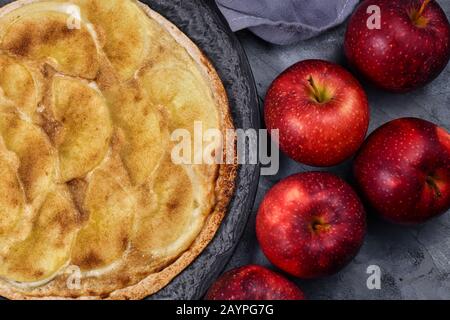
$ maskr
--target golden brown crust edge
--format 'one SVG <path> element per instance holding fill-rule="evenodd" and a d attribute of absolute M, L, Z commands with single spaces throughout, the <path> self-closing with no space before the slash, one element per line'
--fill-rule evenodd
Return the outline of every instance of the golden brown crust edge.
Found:
<path fill-rule="evenodd" d="M 222 164 L 219 169 L 219 176 L 215 186 L 217 202 L 213 210 L 208 217 L 200 233 L 190 248 L 186 251 L 171 264 L 158 273 L 151 274 L 138 283 L 134 285 L 113 291 L 107 297 L 93 296 L 78 297 L 79 300 L 103 299 L 124 300 L 136 300 L 145 298 L 158 292 L 166 286 L 196 259 L 213 239 L 220 226 L 222 221 L 226 214 L 231 199 L 234 194 L 238 165 Z M 222 82 L 211 62 L 189 38 L 172 23 L 146 5 L 138 1 L 139 5 L 148 16 L 158 22 L 189 54 L 196 63 L 205 78 L 210 84 L 221 118 L 221 129 L 224 137 L 227 129 L 234 129 L 228 98 Z M 15 290 L 10 287 L 0 286 L 0 296 L 10 299 L 21 300 L 74 300 L 64 297 L 49 297 L 41 298 L 31 297 L 20 291 Z M 35 0 L 19 0 L 0 8 L 0 12 L 14 10 L 22 6 L 37 1 Z"/>

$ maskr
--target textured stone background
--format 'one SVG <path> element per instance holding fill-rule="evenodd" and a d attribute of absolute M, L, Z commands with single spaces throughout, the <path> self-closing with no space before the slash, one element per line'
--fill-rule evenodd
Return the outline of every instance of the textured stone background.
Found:
<path fill-rule="evenodd" d="M 311 281 L 296 281 L 311 299 L 450 299 L 450 214 L 448 213 L 422 226 L 411 228 L 395 226 L 380 220 L 369 213 L 368 232 L 365 243 L 359 254 L 351 264 L 339 273 L 329 278 Z M 346 65 L 342 52 L 342 47 L 345 25 L 320 37 L 291 46 L 283 47 L 268 44 L 247 32 L 237 33 L 246 51 L 256 80 L 261 102 L 271 81 L 283 70 L 297 61 L 312 58 L 326 59 Z M 364 83 L 369 96 L 372 113 L 370 132 L 391 119 L 408 116 L 423 118 L 450 129 L 450 65 L 438 79 L 427 87 L 406 95 L 393 95 L 382 92 Z M 282 171 L 275 177 L 261 177 L 257 198 L 250 220 L 243 237 L 227 269 L 251 263 L 255 263 L 271 267 L 260 250 L 255 237 L 255 216 L 258 206 L 264 195 L 271 186 L 282 178 L 294 173 L 311 170 L 312 168 L 300 165 L 284 156 L 281 161 Z M 382 290 L 368 290 L 366 284 L 367 276 L 366 272 L 368 265 L 377 264 L 382 270 Z M 351 161 L 331 170 L 353 184 L 350 172 Z M 438 0 L 450 18 L 450 1 L 445 0 Z"/>

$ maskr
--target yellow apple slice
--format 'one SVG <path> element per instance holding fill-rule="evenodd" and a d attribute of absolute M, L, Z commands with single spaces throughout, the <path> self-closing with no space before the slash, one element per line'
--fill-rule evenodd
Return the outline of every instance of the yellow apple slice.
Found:
<path fill-rule="evenodd" d="M 22 112 L 35 122 L 36 118 L 37 106 L 40 99 L 40 89 L 34 78 L 33 74 L 28 67 L 24 65 L 17 60 L 4 54 L 0 54 L 0 88 L 3 95 L 10 102 L 21 112 Z"/>
<path fill-rule="evenodd" d="M 203 155 L 208 144 L 198 144 L 198 140 L 194 141 L 196 137 L 196 132 L 195 127 L 201 129 L 203 134 L 209 129 L 216 129 L 220 127 L 220 123 L 218 111 L 211 90 L 196 67 L 187 63 L 183 65 L 178 62 L 170 62 L 166 61 L 158 65 L 143 70 L 140 74 L 138 79 L 149 95 L 154 104 L 163 106 L 168 114 L 170 133 L 183 128 L 189 132 L 191 140 L 191 163 L 198 163 L 197 161 L 203 161 Z M 202 139 L 204 135 L 199 137 Z"/>
<path fill-rule="evenodd" d="M 149 44 L 149 38 L 146 33 L 148 23 L 148 19 L 145 14 L 139 7 L 136 1 L 110 0 L 76 0 L 73 2 L 80 7 L 83 14 L 95 27 L 104 38 L 104 45 L 103 50 L 122 81 L 132 78 L 137 70 L 141 67 L 147 55 Z"/>
<path fill-rule="evenodd" d="M 79 228 L 79 214 L 73 205 L 69 194 L 65 187 L 59 186 L 53 191 L 49 192 L 45 201 L 39 211 L 31 233 L 26 240 L 18 243 L 11 247 L 7 254 L 1 257 L 2 261 L 0 265 L 0 276 L 4 277 L 11 281 L 26 283 L 38 282 L 49 279 L 55 275 L 69 262 L 71 249 L 77 232 Z"/>
<path fill-rule="evenodd" d="M 140 79 L 142 86 L 146 89 L 154 104 L 164 106 L 170 115 L 170 131 L 181 128 L 189 130 L 193 134 L 195 120 L 201 122 L 204 129 L 215 128 L 219 128 L 219 117 L 212 93 L 212 92 L 200 73 L 195 66 L 185 65 L 178 63 L 165 62 L 161 64 L 147 69 L 141 73 Z"/>
<path fill-rule="evenodd" d="M 107 267 L 121 258 L 128 247 L 131 229 L 135 212 L 135 198 L 127 185 L 127 174 L 121 162 L 120 158 L 118 154 L 112 156 L 106 166 L 95 170 L 90 179 L 83 206 L 85 210 L 89 213 L 89 220 L 87 224 L 80 232 L 77 238 L 72 257 L 72 263 L 78 266 L 84 271 L 91 271 Z"/>
<path fill-rule="evenodd" d="M 25 210 L 26 198 L 21 186 L 17 171 L 17 158 L 7 150 L 2 138 L 0 136 L 0 191 L 2 195 L 0 198 L 0 254 L 8 250 L 15 237 L 17 237 L 18 229 L 21 221 L 25 220 L 24 217 L 26 213 Z"/>
<path fill-rule="evenodd" d="M 198 181 L 196 176 L 189 166 L 175 165 L 168 155 L 163 162 L 156 178 L 152 183 L 152 187 L 146 186 L 140 189 L 141 193 L 140 203 L 142 206 L 136 217 L 135 233 L 133 239 L 133 245 L 142 252 L 154 258 L 172 258 L 187 249 L 200 231 L 206 214 L 211 206 L 211 198 L 204 193 L 204 186 Z M 149 194 L 148 188 L 152 190 Z"/>
<path fill-rule="evenodd" d="M 84 23 L 80 23 L 79 27 L 70 27 L 69 23 L 71 16 L 63 12 L 49 11 L 35 9 L 27 11 L 27 6 L 22 8 L 23 13 L 18 12 L 20 9 L 12 12 L 3 18 L 3 23 L 1 24 L 5 30 L 1 39 L 0 48 L 15 55 L 25 57 L 34 60 L 45 61 L 64 74 L 91 79 L 95 78 L 99 69 L 99 60 L 96 42 L 92 33 Z"/>
<path fill-rule="evenodd" d="M 108 150 L 112 131 L 112 126 L 108 108 L 102 95 L 97 91 L 86 84 L 78 80 L 56 76 L 53 85 L 53 110 L 56 120 L 62 124 L 63 130 L 58 146 L 60 162 L 61 179 L 65 182 L 69 181 L 73 179 L 83 177 L 94 168 L 102 161 Z"/>
<path fill-rule="evenodd" d="M 33 124 L 22 119 L 19 113 L 12 109 L 4 109 L 0 111 L 0 133 L 3 137 L 4 142 L 6 147 L 17 156 L 19 162 L 18 173 L 26 194 L 27 200 L 30 204 L 40 206 L 46 195 L 45 193 L 51 185 L 55 175 L 57 164 L 57 157 L 56 152 L 47 136 L 40 128 Z"/>
<path fill-rule="evenodd" d="M 125 141 L 121 153 L 131 178 L 134 185 L 141 185 L 157 169 L 164 155 L 167 151 L 168 139 L 167 121 L 160 109 L 150 102 L 150 98 L 146 92 L 140 89 L 139 85 L 132 81 L 130 84 L 113 88 L 104 93 L 110 107 L 112 117 L 114 122 L 121 130 Z"/>

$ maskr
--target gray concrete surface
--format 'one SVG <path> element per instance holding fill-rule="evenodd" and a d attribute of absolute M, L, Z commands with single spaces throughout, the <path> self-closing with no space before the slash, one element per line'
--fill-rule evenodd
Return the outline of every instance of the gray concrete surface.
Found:
<path fill-rule="evenodd" d="M 336 275 L 324 279 L 309 281 L 299 281 L 294 279 L 311 299 L 450 299 L 450 213 L 446 214 L 424 225 L 411 228 L 400 227 L 388 223 L 369 213 L 368 232 L 365 243 L 359 254 L 350 265 Z M 274 78 L 287 67 L 300 60 L 311 58 L 319 58 L 338 62 L 345 65 L 342 49 L 345 25 L 314 39 L 285 47 L 271 45 L 246 32 L 237 33 L 247 53 L 256 81 L 261 101 L 262 102 L 267 89 Z M 450 65 L 437 79 L 427 87 L 406 95 L 395 95 L 382 92 L 364 83 L 368 93 L 372 112 L 371 131 L 388 121 L 399 117 L 412 116 L 429 120 L 442 126 L 449 130 L 450 124 Z M 258 206 L 264 195 L 271 186 L 282 178 L 294 173 L 313 169 L 299 164 L 283 156 L 281 162 L 282 169 L 277 176 L 261 178 L 256 202 L 243 238 L 227 269 L 251 263 L 255 263 L 272 267 L 259 248 L 255 235 L 255 217 Z M 366 283 L 369 276 L 366 272 L 369 265 L 377 265 L 382 269 L 381 290 L 368 290 Z M 330 170 L 345 178 L 352 184 L 350 171 L 351 161 Z M 450 0 L 440 0 L 439 1 L 450 18 Z"/>

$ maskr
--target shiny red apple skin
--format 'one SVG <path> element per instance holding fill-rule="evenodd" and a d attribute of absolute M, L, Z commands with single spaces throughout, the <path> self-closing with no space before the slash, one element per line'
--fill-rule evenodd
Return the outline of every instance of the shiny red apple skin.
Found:
<path fill-rule="evenodd" d="M 350 157 L 358 150 L 364 139 L 368 129 L 370 114 L 367 96 L 359 83 L 348 71 L 336 64 L 320 60 L 305 60 L 294 65 L 281 74 L 272 84 L 268 91 L 265 101 L 265 122 L 269 130 L 278 129 L 280 136 L 280 149 L 290 157 L 298 162 L 313 166 L 324 167 L 337 165 Z M 332 99 L 325 103 L 318 103 L 311 96 L 310 76 L 314 79 L 315 83 L 328 89 Z"/>
<path fill-rule="evenodd" d="M 450 27 L 449 22 L 444 12 L 437 2 L 433 0 L 426 6 L 423 12 L 423 17 L 429 21 L 425 26 L 417 26 L 410 17 L 411 9 L 420 10 L 424 0 L 366 0 L 361 3 L 350 19 L 345 38 L 345 53 L 350 64 L 354 66 L 362 75 L 377 86 L 388 91 L 399 93 L 411 91 L 429 83 L 437 77 L 444 69 L 448 63 L 450 56 Z M 367 12 L 368 6 L 377 5 L 381 11 L 381 29 L 368 29 L 367 22 L 370 16 Z"/>
<path fill-rule="evenodd" d="M 354 162 L 354 174 L 364 197 L 373 209 L 386 219 L 395 223 L 408 225 L 422 223 L 447 211 L 450 207 L 450 135 L 443 129 L 430 122 L 414 118 L 402 118 L 390 122 L 377 129 L 367 140 Z"/>
<path fill-rule="evenodd" d="M 329 173 L 321 172 L 312 172 L 293 175 L 276 184 L 268 193 L 264 199 L 258 211 L 256 227 L 258 240 L 265 255 L 275 266 L 292 275 L 305 279 L 317 278 L 334 274 L 348 264 L 355 257 L 363 243 L 366 231 L 366 220 L 364 208 L 357 195 L 347 183 L 338 177 Z"/>
<path fill-rule="evenodd" d="M 227 272 L 216 281 L 209 290 L 205 298 L 207 300 L 304 300 L 306 295 L 293 283 L 277 273 L 263 267 L 255 265 L 248 265 Z"/>

